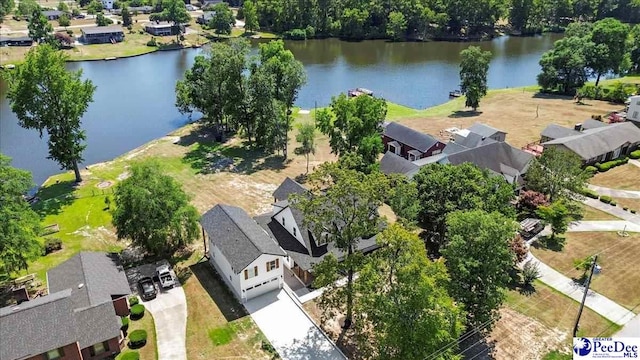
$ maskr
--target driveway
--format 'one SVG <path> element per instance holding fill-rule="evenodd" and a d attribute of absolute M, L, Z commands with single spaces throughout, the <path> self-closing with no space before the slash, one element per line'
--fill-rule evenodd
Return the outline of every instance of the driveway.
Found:
<path fill-rule="evenodd" d="M 245 306 L 253 319 L 284 360 L 295 360 L 299 359 L 312 360 L 334 360 L 347 359 L 342 353 L 312 321 L 306 314 L 284 290 L 274 291 L 248 301 Z"/>
<path fill-rule="evenodd" d="M 149 301 L 141 301 L 149 312 L 153 315 L 155 324 L 159 360 L 182 360 L 186 359 L 186 333 L 187 307 L 185 294 L 179 282 L 174 288 L 167 290 L 159 290 L 157 297 Z M 143 276 L 153 276 L 157 263 L 144 265 L 128 270 L 127 275 L 133 291 L 137 293 L 136 281 Z M 160 285 L 156 283 L 158 289 Z"/>

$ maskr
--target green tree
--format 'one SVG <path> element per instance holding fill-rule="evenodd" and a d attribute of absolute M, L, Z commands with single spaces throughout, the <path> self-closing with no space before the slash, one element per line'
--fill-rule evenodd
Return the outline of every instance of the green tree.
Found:
<path fill-rule="evenodd" d="M 453 212 L 447 216 L 447 230 L 448 244 L 442 251 L 451 279 L 450 293 L 459 303 L 463 304 L 467 314 L 467 325 L 472 329 L 476 328 L 488 331 L 499 315 L 498 311 L 505 297 L 505 290 L 510 280 L 509 271 L 512 267 L 514 254 L 511 252 L 509 244 L 517 229 L 517 224 L 511 219 L 497 212 L 489 213 L 479 210 Z"/>
<path fill-rule="evenodd" d="M 128 6 L 124 6 L 121 11 L 122 24 L 126 27 L 132 25 L 132 18 L 131 14 L 128 9 Z"/>
<path fill-rule="evenodd" d="M 119 239 L 129 238 L 135 244 L 156 255 L 169 255 L 179 248 L 190 243 L 198 237 L 199 233 L 198 219 L 199 215 L 196 209 L 189 204 L 189 198 L 182 189 L 180 184 L 168 175 L 164 175 L 158 162 L 135 163 L 131 168 L 131 176 L 120 183 L 116 187 L 114 196 L 115 204 L 112 221 Z"/>
<path fill-rule="evenodd" d="M 396 11 L 391 11 L 388 16 L 387 28 L 386 32 L 389 37 L 395 41 L 400 40 L 405 36 L 407 28 L 407 22 L 404 15 L 400 12 Z"/>
<path fill-rule="evenodd" d="M 349 328 L 352 324 L 355 292 L 354 285 L 354 275 L 362 266 L 363 256 L 356 250 L 359 239 L 368 238 L 376 234 L 381 224 L 377 211 L 385 199 L 389 185 L 384 175 L 380 173 L 365 174 L 352 170 L 341 168 L 335 163 L 321 164 L 318 170 L 310 175 L 310 194 L 292 196 L 292 200 L 304 214 L 304 223 L 316 236 L 326 236 L 341 253 L 342 260 L 339 264 L 333 256 L 323 259 L 314 270 L 315 277 L 314 286 L 327 288 L 318 304 L 326 315 L 338 308 L 346 314 L 344 328 Z M 345 286 L 336 286 L 335 281 L 347 273 L 347 282 Z"/>
<path fill-rule="evenodd" d="M 554 147 L 547 147 L 540 158 L 534 160 L 527 172 L 527 188 L 540 192 L 549 196 L 549 201 L 553 202 L 560 199 L 576 199 L 580 191 L 586 187 L 587 180 L 590 178 L 590 173 L 582 168 L 582 162 L 580 158 L 572 152 L 562 149 Z"/>
<path fill-rule="evenodd" d="M 37 258 L 42 253 L 42 248 L 38 240 L 40 229 L 40 218 L 31 208 L 22 196 L 33 186 L 31 174 L 27 171 L 17 169 L 11 166 L 11 158 L 0 154 L 0 280 L 6 280 L 15 272 L 27 269 L 29 260 Z"/>
<path fill-rule="evenodd" d="M 306 160 L 306 174 L 308 174 L 309 166 L 309 160 L 310 154 L 315 154 L 316 146 L 315 141 L 315 137 L 316 129 L 315 124 L 308 122 L 304 123 L 300 123 L 298 126 L 298 133 L 296 136 L 296 141 L 301 145 L 296 150 L 297 153 L 305 156 Z"/>
<path fill-rule="evenodd" d="M 182 33 L 183 29 L 183 24 L 187 24 L 192 20 L 186 8 L 183 0 L 163 0 L 161 3 L 163 9 L 161 15 L 162 19 L 171 23 L 173 30 L 176 34 L 176 41 L 180 44 L 180 37 Z"/>
<path fill-rule="evenodd" d="M 22 1 L 19 1 L 17 9 L 17 14 L 23 16 L 27 17 L 31 17 L 35 11 L 39 11 L 41 9 L 37 2 L 34 0 L 26 0 Z"/>
<path fill-rule="evenodd" d="M 29 37 L 40 44 L 47 44 L 54 45 L 52 33 L 53 32 L 53 28 L 46 18 L 41 12 L 39 8 L 34 10 L 29 21 L 28 25 Z"/>
<path fill-rule="evenodd" d="M 69 11 L 69 7 L 68 6 L 64 1 L 61 1 L 58 3 L 57 10 L 65 12 L 67 12 Z"/>
<path fill-rule="evenodd" d="M 446 218 L 449 213 L 459 210 L 468 210 L 481 209 L 487 212 L 499 212 L 510 218 L 515 218 L 515 211 L 511 203 L 515 198 L 513 187 L 500 177 L 490 175 L 487 171 L 483 171 L 471 163 L 465 163 L 460 165 L 451 165 L 433 164 L 422 167 L 414 177 L 418 190 L 420 205 L 419 220 L 427 234 L 427 241 L 433 246 L 432 250 L 437 253 L 440 247 L 446 244 Z"/>
<path fill-rule="evenodd" d="M 401 174 L 390 174 L 388 176 L 390 183 L 390 190 L 387 202 L 400 221 L 405 223 L 412 224 L 417 221 L 418 215 L 420 211 L 420 207 L 419 196 L 416 182 L 410 180 L 405 176 Z"/>
<path fill-rule="evenodd" d="M 435 353 L 439 353 L 438 359 L 454 359 L 458 347 L 448 345 L 456 342 L 463 329 L 464 314 L 448 293 L 449 277 L 442 261 L 432 262 L 427 258 L 423 243 L 418 236 L 399 225 L 395 224 L 382 232 L 376 239 L 381 248 L 374 253 L 360 272 L 355 284 L 358 291 L 356 318 L 354 326 L 362 336 L 358 337 L 358 351 L 376 359 L 424 359 Z"/>
<path fill-rule="evenodd" d="M 509 12 L 509 22 L 515 30 L 520 31 L 526 31 L 528 26 L 529 21 L 534 5 L 534 0 L 513 0 L 511 8 Z"/>
<path fill-rule="evenodd" d="M 260 29 L 258 20 L 258 16 L 256 4 L 250 0 L 246 0 L 243 5 L 244 16 L 245 26 L 245 31 L 251 32 L 251 33 L 256 31 Z"/>
<path fill-rule="evenodd" d="M 92 0 L 88 5 L 87 10 L 88 14 L 92 15 L 94 14 L 101 13 L 103 10 L 103 6 L 101 2 L 96 0 Z"/>
<path fill-rule="evenodd" d="M 557 234 L 562 234 L 566 231 L 571 220 L 571 214 L 564 201 L 560 200 L 555 202 L 554 202 L 547 206 L 539 206 L 535 213 L 546 223 L 551 225 L 551 239 L 554 240 Z"/>
<path fill-rule="evenodd" d="M 82 160 L 82 152 L 86 146 L 82 142 L 86 139 L 85 132 L 81 127 L 80 119 L 92 101 L 95 88 L 90 80 L 81 80 L 82 71 L 67 71 L 65 66 L 66 56 L 49 45 L 43 44 L 29 51 L 23 64 L 14 71 L 8 74 L 9 87 L 7 97 L 10 101 L 11 109 L 17 116 L 21 127 L 38 130 L 41 138 L 45 131 L 48 135 L 49 158 L 58 162 L 63 169 L 75 171 L 76 182 L 82 181 L 78 165 Z"/>
<path fill-rule="evenodd" d="M 533 282 L 540 277 L 540 275 L 538 263 L 531 261 L 533 260 L 528 260 L 524 265 L 522 271 L 523 280 L 523 284 L 526 288 L 532 286 Z"/>
<path fill-rule="evenodd" d="M 579 37 L 570 37 L 555 41 L 553 49 L 544 53 L 539 63 L 543 71 L 537 77 L 538 84 L 545 90 L 558 91 L 565 94 L 573 94 L 576 90 L 583 86 L 588 77 L 587 70 L 587 56 L 591 51 L 593 44 L 585 38 Z"/>
<path fill-rule="evenodd" d="M 341 94 L 337 97 L 332 97 L 330 108 L 319 110 L 317 114 L 317 125 L 319 130 L 329 137 L 329 143 L 333 153 L 340 156 L 350 153 L 355 153 L 360 155 L 366 165 L 374 164 L 384 148 L 381 138 L 382 126 L 387 114 L 387 106 L 385 100 L 367 96 L 360 96 L 349 100 L 345 94 Z"/>
<path fill-rule="evenodd" d="M 0 25 L 3 21 L 5 16 L 9 14 L 14 9 L 15 5 L 14 0 L 0 0 Z"/>
<path fill-rule="evenodd" d="M 96 17 L 96 22 L 97 26 L 107 26 L 114 23 L 113 22 L 111 19 L 110 19 L 106 17 L 101 13 L 98 13 Z"/>
<path fill-rule="evenodd" d="M 212 18 L 208 21 L 208 26 L 213 29 L 216 34 L 223 34 L 227 35 L 231 34 L 232 29 L 235 23 L 235 19 L 232 12 L 227 3 L 223 2 L 213 5 L 213 9 L 214 14 Z"/>
<path fill-rule="evenodd" d="M 61 26 L 66 27 L 70 25 L 70 20 L 68 15 L 67 14 L 63 14 L 59 17 L 58 22 L 59 26 Z"/>
<path fill-rule="evenodd" d="M 590 36 L 590 40 L 594 44 L 593 49 L 586 60 L 596 78 L 595 86 L 597 87 L 601 76 L 608 73 L 619 75 L 625 72 L 630 67 L 629 48 L 629 44 L 628 40 L 630 31 L 629 26 L 613 18 L 607 18 L 594 23 Z"/>
<path fill-rule="evenodd" d="M 478 46 L 471 46 L 460 52 L 461 60 L 460 68 L 461 90 L 466 94 L 465 107 L 472 107 L 475 112 L 479 106 L 480 99 L 486 95 L 487 91 L 487 76 L 489 68 L 489 64 L 491 59 L 491 52 L 483 51 Z"/>

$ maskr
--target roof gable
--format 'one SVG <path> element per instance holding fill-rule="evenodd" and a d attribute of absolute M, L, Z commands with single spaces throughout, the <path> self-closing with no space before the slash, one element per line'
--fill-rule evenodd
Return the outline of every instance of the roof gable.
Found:
<path fill-rule="evenodd" d="M 640 142 L 640 129 L 628 122 L 609 125 L 605 127 L 594 128 L 586 130 L 576 135 L 557 139 L 545 143 L 542 145 L 562 145 L 574 152 L 584 160 L 588 160 L 613 151 L 617 149 L 626 143 L 634 144 Z"/>
<path fill-rule="evenodd" d="M 380 161 L 380 171 L 385 174 L 399 173 L 404 174 L 418 168 L 418 166 L 400 156 L 390 152 L 385 153 Z"/>
<path fill-rule="evenodd" d="M 411 147 L 424 153 L 439 142 L 436 139 L 430 135 L 419 132 L 396 122 L 389 122 L 384 128 L 384 135 L 406 145 Z"/>
<path fill-rule="evenodd" d="M 469 130 L 473 133 L 480 135 L 483 137 L 489 137 L 497 133 L 501 133 L 506 134 L 506 132 L 497 129 L 485 124 L 481 123 L 475 123 L 467 130 Z"/>
<path fill-rule="evenodd" d="M 580 133 L 572 129 L 567 128 L 556 124 L 549 124 L 546 128 L 542 130 L 541 135 L 543 137 L 551 139 L 556 139 L 576 135 Z"/>
<path fill-rule="evenodd" d="M 307 191 L 307 189 L 299 183 L 288 177 L 286 177 L 276 190 L 273 192 L 273 196 L 276 200 L 276 202 L 280 201 L 287 200 L 290 194 L 298 194 L 303 193 Z"/>
<path fill-rule="evenodd" d="M 284 252 L 278 245 L 243 209 L 228 205 L 223 205 L 219 204 L 210 210 L 201 217 L 200 222 L 210 239 L 220 250 L 230 264 L 234 272 L 238 274 L 256 259 L 263 254 L 269 254 L 285 256 Z"/>
<path fill-rule="evenodd" d="M 482 146 L 453 154 L 448 155 L 448 162 L 454 165 L 470 162 L 483 169 L 491 170 L 495 173 L 508 176 L 512 178 L 517 175 L 525 173 L 533 159 L 533 155 L 513 147 L 506 143 L 500 142 L 496 142 Z"/>

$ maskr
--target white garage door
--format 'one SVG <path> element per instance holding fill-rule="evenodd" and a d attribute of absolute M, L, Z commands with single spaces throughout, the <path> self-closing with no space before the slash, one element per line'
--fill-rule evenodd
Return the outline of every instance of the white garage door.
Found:
<path fill-rule="evenodd" d="M 273 290 L 279 289 L 279 284 L 278 277 L 275 277 L 262 283 L 249 288 L 245 289 L 245 295 L 247 300 L 263 294 Z"/>

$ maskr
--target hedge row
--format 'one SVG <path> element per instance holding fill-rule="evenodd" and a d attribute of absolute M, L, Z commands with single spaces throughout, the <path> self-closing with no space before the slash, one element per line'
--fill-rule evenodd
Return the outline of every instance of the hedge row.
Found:
<path fill-rule="evenodd" d="M 599 198 L 599 194 L 594 191 L 587 188 L 581 189 L 579 193 L 584 196 L 594 199 L 598 199 Z"/>
<path fill-rule="evenodd" d="M 600 201 L 607 204 L 615 203 L 615 202 L 610 196 L 602 195 L 604 196 L 600 196 Z"/>
<path fill-rule="evenodd" d="M 629 156 L 632 159 L 640 159 L 640 150 L 636 150 L 636 151 L 631 152 Z"/>
<path fill-rule="evenodd" d="M 625 164 L 628 162 L 629 158 L 625 157 L 603 163 L 596 163 L 595 166 L 599 172 L 605 172 L 612 168 Z"/>

